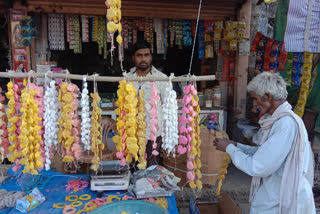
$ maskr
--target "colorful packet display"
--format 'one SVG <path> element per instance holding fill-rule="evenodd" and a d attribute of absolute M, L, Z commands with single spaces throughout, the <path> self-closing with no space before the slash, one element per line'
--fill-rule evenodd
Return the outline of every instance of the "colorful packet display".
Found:
<path fill-rule="evenodd" d="M 224 28 L 223 21 L 216 21 L 214 22 L 215 26 L 214 25 L 215 29 L 216 30 L 223 30 Z"/>
<path fill-rule="evenodd" d="M 205 45 L 206 43 L 205 52 L 205 57 L 206 59 L 211 58 L 215 57 L 214 56 L 214 49 L 212 35 L 213 34 L 205 33 Z"/>
<path fill-rule="evenodd" d="M 204 59 L 205 57 L 205 22 L 203 21 L 199 21 L 198 35 L 199 41 L 199 47 L 198 52 L 199 50 L 198 56 L 199 54 L 199 59 Z"/>
<path fill-rule="evenodd" d="M 221 81 L 228 81 L 229 74 L 230 68 L 230 60 L 231 62 L 230 57 L 231 59 L 230 54 L 230 52 L 229 51 L 225 51 L 223 55 L 223 68 L 221 77 Z"/>
<path fill-rule="evenodd" d="M 222 30 L 215 30 L 213 35 L 215 35 L 213 37 L 214 41 L 220 41 L 221 39 Z"/>
<path fill-rule="evenodd" d="M 245 36 L 245 32 L 246 24 L 245 22 L 239 22 L 237 23 L 238 27 L 238 30 L 237 39 L 241 42 Z"/>
<path fill-rule="evenodd" d="M 281 43 L 279 58 L 279 64 L 278 71 L 286 71 L 286 68 L 285 67 L 288 55 L 288 54 L 284 49 L 284 42 Z"/>
<path fill-rule="evenodd" d="M 292 86 L 295 87 L 300 87 L 302 71 L 302 57 L 303 53 L 299 53 L 301 52 L 297 53 L 293 53 L 292 71 Z"/>
<path fill-rule="evenodd" d="M 236 39 L 232 39 L 234 40 L 231 40 L 229 44 L 231 46 L 229 47 L 231 51 L 237 51 L 238 47 L 238 41 Z"/>
<path fill-rule="evenodd" d="M 286 68 L 287 66 L 286 74 L 287 78 L 286 79 L 287 84 L 291 86 L 292 84 L 292 74 L 293 58 L 293 53 L 291 52 L 287 54 L 287 64 Z"/>
<path fill-rule="evenodd" d="M 257 32 L 253 41 L 252 42 L 251 47 L 251 51 L 253 52 L 257 52 L 257 48 L 262 36 L 263 36 L 263 34 L 259 32 Z"/>
<path fill-rule="evenodd" d="M 184 46 L 191 46 L 192 44 L 192 31 L 191 24 L 190 20 L 183 20 L 183 40 Z"/>
<path fill-rule="evenodd" d="M 217 62 L 217 66 L 216 79 L 220 81 L 222 79 L 222 75 L 224 62 L 224 58 L 223 56 L 225 51 L 223 50 L 218 50 L 217 53 L 218 58 Z"/>
<path fill-rule="evenodd" d="M 128 19 L 128 42 L 129 44 L 133 44 L 133 19 Z"/>
<path fill-rule="evenodd" d="M 266 44 L 268 40 L 268 38 L 264 36 L 263 35 L 258 43 L 257 48 L 256 59 L 256 63 L 255 70 L 256 74 L 258 74 L 262 72 L 263 72 L 264 57 L 265 49 Z"/>
<path fill-rule="evenodd" d="M 269 38 L 267 41 L 267 43 L 265 49 L 264 62 L 263 67 L 263 71 L 269 71 L 270 57 L 271 52 L 273 44 L 276 41 L 274 40 Z"/>
<path fill-rule="evenodd" d="M 205 23 L 205 32 L 208 33 L 213 33 L 214 31 L 214 21 L 210 21 L 206 20 Z"/>
<path fill-rule="evenodd" d="M 301 86 L 299 94 L 299 98 L 296 106 L 294 110 L 294 112 L 302 118 L 305 108 L 305 103 L 306 105 L 309 90 L 311 77 L 312 63 L 313 54 L 311 53 L 304 53 L 304 59 L 305 63 L 303 65 L 303 69 L 301 81 Z M 301 55 L 303 54 L 301 53 L 300 53 Z"/>
<path fill-rule="evenodd" d="M 269 71 L 272 72 L 278 72 L 279 62 L 279 58 L 280 50 L 282 42 L 278 41 L 275 40 L 273 43 L 272 48 L 270 53 L 270 57 L 269 62 L 270 62 L 269 67 Z"/>

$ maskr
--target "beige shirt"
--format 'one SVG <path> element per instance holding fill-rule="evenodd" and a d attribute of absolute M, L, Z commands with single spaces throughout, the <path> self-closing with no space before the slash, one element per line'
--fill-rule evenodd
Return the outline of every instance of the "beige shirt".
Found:
<path fill-rule="evenodd" d="M 150 82 L 140 82 L 142 83 L 137 82 L 133 82 L 138 91 L 140 89 L 144 90 L 145 95 L 144 99 L 146 103 L 145 107 L 146 111 L 146 121 L 147 125 L 146 130 L 146 138 L 149 139 L 150 133 L 150 116 L 149 112 L 151 108 L 150 104 L 148 103 L 150 99 L 151 93 L 151 87 Z M 163 81 L 157 81 L 156 84 L 156 88 L 157 88 L 160 99 L 157 104 L 158 114 L 159 128 L 157 132 L 156 137 L 161 136 L 162 128 L 162 104 L 164 99 L 165 89 L 167 86 L 168 88 L 168 83 Z M 153 66 L 151 72 L 147 74 L 147 77 L 153 77 L 151 76 L 158 77 L 167 77 L 166 75 L 158 70 Z M 137 73 L 136 72 L 136 67 L 130 69 L 130 71 L 128 74 L 129 77 L 138 77 Z"/>

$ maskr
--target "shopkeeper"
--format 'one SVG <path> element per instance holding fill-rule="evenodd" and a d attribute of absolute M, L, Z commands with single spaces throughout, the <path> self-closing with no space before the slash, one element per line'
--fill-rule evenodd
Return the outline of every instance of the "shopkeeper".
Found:
<path fill-rule="evenodd" d="M 128 74 L 129 77 L 167 77 L 166 75 L 155 68 L 152 64 L 152 55 L 151 46 L 149 42 L 143 41 L 137 41 L 133 47 L 133 52 L 132 59 L 136 66 L 132 68 Z M 156 86 L 160 99 L 157 104 L 158 114 L 159 128 L 157 132 L 157 138 L 156 140 L 157 146 L 156 150 L 160 153 L 161 152 L 162 138 L 161 140 L 162 116 L 162 108 L 161 108 L 164 97 L 165 88 L 168 87 L 166 82 L 157 81 Z M 150 116 L 149 111 L 151 107 L 148 101 L 150 100 L 151 90 L 150 82 L 134 82 L 134 85 L 138 90 L 143 89 L 145 94 L 144 99 L 146 103 L 145 107 L 146 109 L 146 121 L 147 125 L 146 130 L 146 134 L 147 140 L 150 135 Z M 153 141 L 148 140 L 146 147 L 147 157 L 147 166 L 155 165 L 159 164 L 160 155 L 156 156 L 152 155 L 153 148 L 152 147 Z"/>
<path fill-rule="evenodd" d="M 259 121 L 261 128 L 258 133 L 254 138 L 257 147 L 249 146 L 223 139 L 217 139 L 214 143 L 217 149 L 228 153 L 231 158 L 234 165 L 248 175 L 253 176 L 250 194 L 250 214 L 315 214 L 315 207 L 312 189 L 314 176 L 313 159 L 313 155 L 310 144 L 308 140 L 308 135 L 302 119 L 292 111 L 291 105 L 286 101 L 287 95 L 286 84 L 280 75 L 273 73 L 266 72 L 256 76 L 248 85 L 248 91 L 253 99 L 253 105 L 259 109 L 261 115 L 263 115 Z"/>

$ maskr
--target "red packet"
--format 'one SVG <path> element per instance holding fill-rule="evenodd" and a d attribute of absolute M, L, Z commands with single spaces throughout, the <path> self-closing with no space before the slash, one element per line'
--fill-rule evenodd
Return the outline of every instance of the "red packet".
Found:
<path fill-rule="evenodd" d="M 257 46 L 260 40 L 263 35 L 262 33 L 258 32 L 257 32 L 255 37 L 253 41 L 251 46 L 251 50 L 252 52 L 256 52 L 257 50 Z"/>
<path fill-rule="evenodd" d="M 263 71 L 269 71 L 270 58 L 270 54 L 272 49 L 272 46 L 275 40 L 271 39 L 268 39 L 265 49 L 264 60 Z"/>

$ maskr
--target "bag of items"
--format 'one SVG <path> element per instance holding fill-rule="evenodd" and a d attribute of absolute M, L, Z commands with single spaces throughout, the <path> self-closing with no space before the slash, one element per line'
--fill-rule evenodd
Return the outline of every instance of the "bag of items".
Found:
<path fill-rule="evenodd" d="M 177 185 L 181 178 L 177 178 L 173 173 L 161 166 L 157 165 L 153 165 L 145 170 L 140 170 L 134 173 L 131 179 L 131 184 L 128 190 L 131 194 L 135 195 L 137 199 L 156 197 L 170 196 L 176 191 L 181 190 Z"/>

